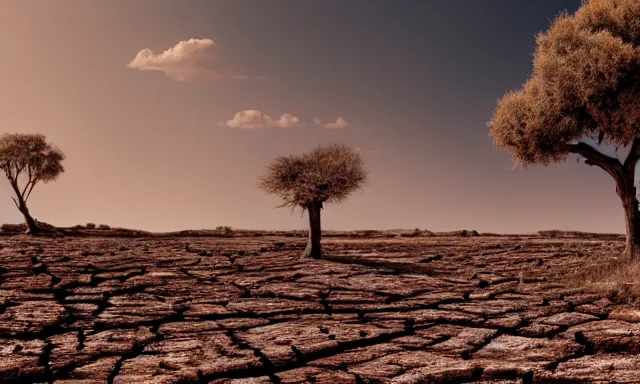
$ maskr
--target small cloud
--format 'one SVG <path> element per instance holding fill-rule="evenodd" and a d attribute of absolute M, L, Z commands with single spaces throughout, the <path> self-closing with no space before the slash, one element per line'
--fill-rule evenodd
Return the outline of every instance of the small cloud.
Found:
<path fill-rule="evenodd" d="M 380 153 L 380 150 L 376 149 L 371 149 L 359 147 L 356 147 L 355 150 L 364 154 L 365 153 L 372 154 L 376 154 Z"/>
<path fill-rule="evenodd" d="M 269 116 L 260 111 L 254 110 L 245 110 L 235 114 L 234 118 L 226 122 L 226 126 L 231 128 L 252 129 L 261 129 L 267 127 L 290 128 L 300 124 L 300 119 L 297 117 L 290 114 L 282 114 L 279 119 L 275 120 Z"/>
<path fill-rule="evenodd" d="M 313 121 L 314 121 L 314 123 L 328 129 L 344 129 L 348 127 L 349 125 L 348 121 L 347 121 L 341 117 L 338 117 L 336 121 L 332 123 L 323 124 L 320 119 L 316 117 Z"/>
<path fill-rule="evenodd" d="M 161 71 L 167 76 L 178 81 L 212 84 L 231 79 L 240 80 L 247 80 L 252 78 L 244 75 L 238 75 L 228 70 L 222 69 L 217 65 L 215 43 L 210 39 L 191 38 L 191 39 L 179 42 L 174 46 L 167 49 L 161 53 L 155 53 L 150 49 L 146 48 L 139 51 L 135 57 L 126 67 L 143 71 Z"/>

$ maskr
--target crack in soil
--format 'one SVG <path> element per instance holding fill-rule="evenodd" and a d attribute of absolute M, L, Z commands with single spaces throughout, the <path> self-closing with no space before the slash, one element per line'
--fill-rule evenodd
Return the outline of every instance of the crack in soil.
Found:
<path fill-rule="evenodd" d="M 276 384 L 295 371 L 308 382 L 323 382 L 320 376 L 348 378 L 350 383 L 374 383 L 411 373 L 413 368 L 436 364 L 431 379 L 445 383 L 448 370 L 485 359 L 496 349 L 495 362 L 505 358 L 527 364 L 527 345 L 538 345 L 542 368 L 553 376 L 550 381 L 581 382 L 558 367 L 562 364 L 589 356 L 601 356 L 593 341 L 576 331 L 574 340 L 561 335 L 573 328 L 563 324 L 542 328 L 533 336 L 521 336 L 523 328 L 541 327 L 537 319 L 561 313 L 579 318 L 580 305 L 595 306 L 600 298 L 562 289 L 563 275 L 554 271 L 562 265 L 574 266 L 584 262 L 585 246 L 594 258 L 609 257 L 610 247 L 593 247 L 578 240 L 556 241 L 502 237 L 498 248 L 494 237 L 439 237 L 377 240 L 329 238 L 327 247 L 334 255 L 322 260 L 299 259 L 297 252 L 305 243 L 279 238 L 189 238 L 189 245 L 178 239 L 72 238 L 31 240 L 22 236 L 0 238 L 0 382 L 26 383 L 78 378 L 77 369 L 114 360 L 107 370 L 92 372 L 98 381 L 112 383 L 127 369 L 142 369 L 129 360 L 156 356 L 159 362 L 148 372 L 138 372 L 151 380 L 158 375 L 188 382 L 180 376 L 183 369 L 197 369 L 199 383 L 236 378 L 266 378 Z M 194 344 L 193 351 L 209 351 L 200 336 L 210 334 L 224 335 L 238 348 L 250 351 L 256 362 L 232 366 L 206 376 L 196 360 L 188 360 L 191 352 L 175 352 Z M 490 329 L 496 332 L 453 357 L 442 355 L 434 345 L 457 342 L 454 334 L 430 335 L 428 329 L 442 326 L 469 335 Z M 67 362 L 56 361 L 57 346 L 50 337 L 74 332 L 77 342 Z M 132 349 L 95 351 L 94 335 L 110 331 L 108 343 L 131 342 Z M 528 384 L 549 378 L 534 376 L 534 372 L 507 372 L 503 374 Z M 465 382 L 486 380 L 487 370 L 475 365 Z M 147 327 L 153 337 L 130 341 L 126 333 Z M 613 303 L 608 309 L 580 325 L 608 320 Z M 367 363 L 380 373 L 354 372 L 354 366 Z M 275 360 L 265 348 L 291 349 Z M 312 363 L 325 358 L 338 359 L 335 366 L 318 366 Z M 185 313 L 193 308 L 198 315 L 185 317 Z M 533 278 L 518 274 L 524 267 Z M 451 309 L 441 307 L 449 304 L 465 304 Z M 161 342 L 167 349 L 153 350 Z M 226 354 L 229 360 L 243 355 Z M 509 342 L 525 343 L 513 348 Z M 615 245 L 619 240 L 601 240 Z"/>

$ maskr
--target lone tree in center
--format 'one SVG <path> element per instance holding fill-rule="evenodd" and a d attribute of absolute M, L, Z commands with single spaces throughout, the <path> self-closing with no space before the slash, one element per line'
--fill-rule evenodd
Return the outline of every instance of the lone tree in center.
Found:
<path fill-rule="evenodd" d="M 615 180 L 616 190 L 624 209 L 626 225 L 626 239 L 625 256 L 636 257 L 640 240 L 640 220 L 634 175 L 637 162 L 640 158 L 640 0 L 590 0 L 584 2 L 575 15 L 561 14 L 552 24 L 548 30 L 537 37 L 534 55 L 532 75 L 520 90 L 508 93 L 501 99 L 489 124 L 497 148 L 510 151 L 516 163 L 545 165 L 566 160 L 568 154 L 576 154 L 584 158 L 586 164 L 600 167 Z M 602 142 L 629 153 L 624 160 L 609 156 L 598 149 Z"/>
<path fill-rule="evenodd" d="M 261 177 L 259 187 L 266 192 L 278 196 L 284 201 L 280 207 L 300 208 L 308 212 L 309 220 L 309 242 L 302 256 L 319 259 L 324 255 L 321 244 L 321 226 L 320 213 L 325 203 L 341 203 L 353 192 L 361 188 L 367 177 L 362 157 L 358 151 L 344 145 L 330 145 L 330 146 L 314 148 L 311 152 L 298 156 L 278 156 L 267 168 L 267 172 Z"/>
<path fill-rule="evenodd" d="M 16 206 L 24 217 L 29 233 L 36 235 L 41 231 L 31 215 L 27 206 L 27 202 L 35 185 L 41 182 L 46 183 L 56 180 L 60 174 L 64 172 L 62 161 L 66 158 L 60 150 L 47 143 L 44 135 L 40 134 L 5 134 L 0 137 L 0 167 L 4 172 L 16 196 L 12 198 Z M 22 178 L 25 185 L 19 185 Z"/>

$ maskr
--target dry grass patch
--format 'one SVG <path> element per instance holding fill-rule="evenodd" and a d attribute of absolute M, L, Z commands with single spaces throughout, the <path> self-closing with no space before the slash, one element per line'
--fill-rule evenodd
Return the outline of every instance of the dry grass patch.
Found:
<path fill-rule="evenodd" d="M 640 304 L 640 260 L 629 260 L 621 258 L 611 260 L 605 263 L 591 264 L 581 271 L 574 275 L 569 277 L 569 283 L 572 287 L 581 288 L 594 293 L 602 295 L 617 303 L 636 304 Z"/>

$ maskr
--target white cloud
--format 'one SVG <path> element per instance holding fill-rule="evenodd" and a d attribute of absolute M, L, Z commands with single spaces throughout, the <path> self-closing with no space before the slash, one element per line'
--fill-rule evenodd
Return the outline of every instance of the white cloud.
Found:
<path fill-rule="evenodd" d="M 348 121 L 347 121 L 341 117 L 338 117 L 336 121 L 331 123 L 323 124 L 320 119 L 316 117 L 313 121 L 318 125 L 328 129 L 344 129 L 348 127 L 349 125 Z"/>
<path fill-rule="evenodd" d="M 138 52 L 136 56 L 126 67 L 146 71 L 162 71 L 167 76 L 175 80 L 180 81 L 211 84 L 220 82 L 227 79 L 246 80 L 251 78 L 247 76 L 234 74 L 233 72 L 221 68 L 217 65 L 215 45 L 214 40 L 193 38 L 181 41 L 161 53 L 154 53 L 151 49 L 145 48 Z"/>
<path fill-rule="evenodd" d="M 290 114 L 283 114 L 279 119 L 275 120 L 269 116 L 260 111 L 254 110 L 245 110 L 235 114 L 234 118 L 226 122 L 226 126 L 233 128 L 252 129 L 259 129 L 268 127 L 290 128 L 300 124 L 300 119 L 297 117 Z"/>

